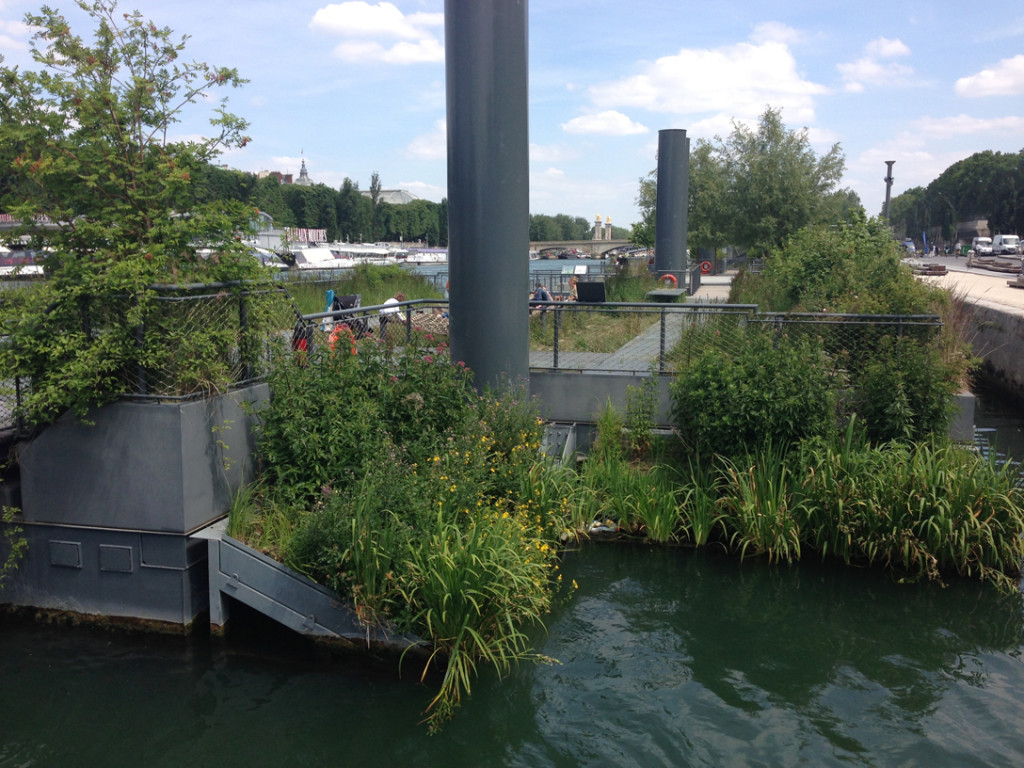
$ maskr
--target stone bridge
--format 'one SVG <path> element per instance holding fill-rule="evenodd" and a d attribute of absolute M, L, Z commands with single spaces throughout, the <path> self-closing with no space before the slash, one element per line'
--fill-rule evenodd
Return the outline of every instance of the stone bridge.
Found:
<path fill-rule="evenodd" d="M 530 242 L 530 250 L 539 252 L 543 255 L 550 254 L 573 249 L 594 258 L 601 258 L 613 252 L 617 253 L 626 251 L 634 247 L 630 240 L 623 239 L 607 240 L 544 241 Z"/>

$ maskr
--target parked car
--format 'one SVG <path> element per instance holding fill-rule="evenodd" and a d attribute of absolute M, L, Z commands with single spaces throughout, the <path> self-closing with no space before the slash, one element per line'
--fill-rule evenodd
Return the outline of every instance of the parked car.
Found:
<path fill-rule="evenodd" d="M 1011 254 L 1021 254 L 1021 249 L 1020 238 L 1016 235 L 1009 235 L 997 234 L 992 241 L 992 252 L 994 255 Z"/>
<path fill-rule="evenodd" d="M 975 237 L 972 241 L 972 249 L 976 255 L 992 255 L 992 239 L 988 237 Z"/>

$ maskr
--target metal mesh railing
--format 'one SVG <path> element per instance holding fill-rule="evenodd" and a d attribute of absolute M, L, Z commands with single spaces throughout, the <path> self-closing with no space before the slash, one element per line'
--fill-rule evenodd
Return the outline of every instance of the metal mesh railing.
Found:
<path fill-rule="evenodd" d="M 64 356 L 69 361 L 83 344 L 108 350 L 91 358 L 109 367 L 110 390 L 128 398 L 185 399 L 228 389 L 264 377 L 273 361 L 273 347 L 285 349 L 296 317 L 285 290 L 278 288 L 253 289 L 237 284 L 154 286 L 142 297 L 119 295 L 87 298 L 53 304 L 39 331 L 75 340 Z M 32 374 L 12 372 L 0 384 L 0 431 L 23 431 L 27 426 L 20 422 L 21 407 L 32 391 Z M 16 312 L 17 299 L 10 297 L 5 312 Z M 2 343 L 15 343 L 7 338 Z"/>
<path fill-rule="evenodd" d="M 412 344 L 435 346 L 447 343 L 449 336 L 448 306 L 446 301 L 413 300 L 394 305 L 375 305 L 304 315 L 294 329 L 292 347 L 311 351 L 328 347 L 333 348 L 369 337 L 388 343 L 401 345 Z"/>
<path fill-rule="evenodd" d="M 126 394 L 138 397 L 158 397 L 162 399 L 189 397 L 263 378 L 272 362 L 272 345 L 282 346 L 296 317 L 284 289 L 270 288 L 255 290 L 236 285 L 160 286 L 148 305 L 142 322 L 133 330 L 138 355 L 133 365 L 126 366 L 121 375 Z M 133 299 L 122 297 L 126 309 Z"/>
<path fill-rule="evenodd" d="M 93 341 L 114 333 L 128 334 L 136 352 L 118 373 L 122 391 L 128 397 L 169 399 L 191 397 L 265 377 L 279 350 L 332 346 L 368 335 L 391 343 L 435 346 L 448 340 L 448 307 L 445 301 L 417 300 L 403 303 L 395 315 L 382 314 L 383 306 L 369 306 L 302 316 L 295 310 L 284 288 L 251 290 L 238 285 L 177 286 L 158 288 L 135 324 L 124 322 L 140 313 L 136 300 L 124 296 L 76 308 L 75 317 Z M 552 302 L 533 307 L 530 318 L 530 361 L 531 369 L 588 372 L 678 373 L 712 346 L 734 355 L 741 351 L 754 333 L 793 337 L 799 335 L 817 337 L 836 364 L 852 371 L 882 337 L 912 336 L 926 343 L 942 328 L 937 316 L 882 316 L 758 313 L 753 305 Z M 0 383 L 0 429 L 11 429 L 29 382 L 15 377 Z"/>
<path fill-rule="evenodd" d="M 700 304 L 674 304 L 662 305 L 619 303 L 584 305 L 556 302 L 534 311 L 531 321 L 531 368 L 539 370 L 678 373 L 697 360 L 710 346 L 731 354 L 739 354 L 754 333 L 771 335 L 776 338 L 815 337 L 838 366 L 856 370 L 882 337 L 913 337 L 925 342 L 932 340 L 943 324 L 937 316 L 866 316 L 862 315 L 758 313 L 754 305 Z"/>

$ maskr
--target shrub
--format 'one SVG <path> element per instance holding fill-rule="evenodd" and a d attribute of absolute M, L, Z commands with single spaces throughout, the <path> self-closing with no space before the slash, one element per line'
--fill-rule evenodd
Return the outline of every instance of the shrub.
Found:
<path fill-rule="evenodd" d="M 745 346 L 732 353 L 715 348 L 707 348 L 695 362 L 680 373 L 671 386 L 673 420 L 687 445 L 697 453 L 736 456 L 769 444 L 787 446 L 807 437 L 832 434 L 836 424 L 836 392 L 842 385 L 831 372 L 831 367 L 818 342 L 813 339 L 794 339 L 784 335 L 778 337 L 776 343 L 765 333 L 750 331 Z"/>

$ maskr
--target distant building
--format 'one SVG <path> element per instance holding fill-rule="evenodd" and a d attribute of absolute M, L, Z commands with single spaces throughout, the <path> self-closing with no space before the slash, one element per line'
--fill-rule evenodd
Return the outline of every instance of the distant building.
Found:
<path fill-rule="evenodd" d="M 298 185 L 309 186 L 313 184 L 312 180 L 309 178 L 304 159 L 302 159 L 299 177 L 295 183 Z"/>
<path fill-rule="evenodd" d="M 380 190 L 380 201 L 386 203 L 399 205 L 409 203 L 420 198 L 412 193 L 405 190 L 397 189 Z M 361 194 L 366 197 L 371 197 L 370 191 L 361 190 Z"/>
<path fill-rule="evenodd" d="M 260 171 L 256 177 L 260 179 L 269 177 L 276 178 L 280 184 L 294 184 L 306 186 L 310 186 L 314 184 L 308 174 L 304 159 L 302 159 L 299 176 L 296 181 L 292 174 L 284 174 L 278 171 L 270 171 L 266 170 Z"/>
<path fill-rule="evenodd" d="M 283 174 L 277 171 L 271 171 L 263 170 L 256 175 L 260 179 L 269 177 L 274 178 L 281 184 L 293 184 L 293 178 L 292 174 Z"/>

